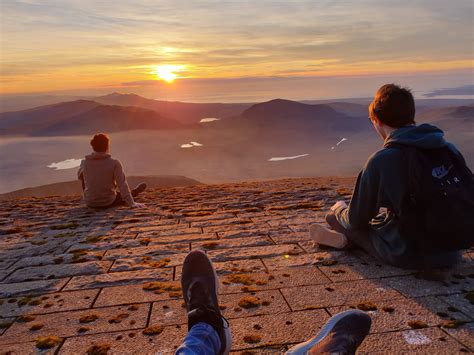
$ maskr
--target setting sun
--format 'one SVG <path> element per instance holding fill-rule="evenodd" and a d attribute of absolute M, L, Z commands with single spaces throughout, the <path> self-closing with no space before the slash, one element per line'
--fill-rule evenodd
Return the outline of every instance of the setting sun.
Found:
<path fill-rule="evenodd" d="M 172 65 L 164 65 L 160 66 L 156 66 L 154 70 L 154 74 L 157 75 L 158 79 L 161 80 L 165 81 L 168 83 L 172 83 L 179 76 L 174 72 L 179 72 L 182 68 L 182 66 Z"/>

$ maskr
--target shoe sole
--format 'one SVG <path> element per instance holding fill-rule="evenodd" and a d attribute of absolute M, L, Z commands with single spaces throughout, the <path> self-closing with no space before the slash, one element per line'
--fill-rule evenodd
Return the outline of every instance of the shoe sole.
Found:
<path fill-rule="evenodd" d="M 357 310 L 349 310 L 337 314 L 329 319 L 329 320 L 323 327 L 317 335 L 309 340 L 303 343 L 301 343 L 289 349 L 285 354 L 290 355 L 303 355 L 307 353 L 310 349 L 325 338 L 332 330 L 338 321 L 339 321 L 343 318 L 349 315 L 354 315 L 365 314 L 367 313 Z"/>
<path fill-rule="evenodd" d="M 312 224 L 309 229 L 310 236 L 315 242 L 319 244 L 336 248 L 341 249 L 345 247 L 349 243 L 345 235 L 341 233 L 331 230 L 319 224 Z"/>
<path fill-rule="evenodd" d="M 226 345 L 223 354 L 226 355 L 230 353 L 232 342 L 232 338 L 231 331 L 229 326 L 226 327 L 228 328 L 224 327 L 224 329 L 226 340 Z M 212 262 L 208 256 L 204 251 L 202 251 L 208 260 L 211 266 L 213 273 L 214 273 L 215 281 L 216 299 L 218 299 L 218 293 L 220 285 L 217 273 Z"/>

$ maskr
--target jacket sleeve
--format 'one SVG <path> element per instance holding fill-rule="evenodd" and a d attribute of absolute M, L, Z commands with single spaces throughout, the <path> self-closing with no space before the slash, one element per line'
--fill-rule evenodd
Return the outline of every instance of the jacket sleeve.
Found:
<path fill-rule="evenodd" d="M 130 191 L 121 163 L 117 160 L 116 163 L 114 171 L 114 177 L 120 192 L 122 198 L 126 203 L 128 206 L 132 206 L 134 202 L 133 198 Z"/>
<path fill-rule="evenodd" d="M 368 228 L 369 223 L 377 214 L 377 209 L 380 180 L 378 170 L 374 168 L 370 159 L 364 169 L 359 173 L 351 201 L 348 207 L 341 207 L 336 210 L 335 213 L 337 219 L 342 226 L 347 229 L 364 229 Z"/>
<path fill-rule="evenodd" d="M 83 172 L 84 166 L 84 160 L 81 160 L 81 163 L 79 168 L 77 172 L 77 176 L 78 180 L 83 180 L 84 176 L 83 177 L 84 170 Z"/>

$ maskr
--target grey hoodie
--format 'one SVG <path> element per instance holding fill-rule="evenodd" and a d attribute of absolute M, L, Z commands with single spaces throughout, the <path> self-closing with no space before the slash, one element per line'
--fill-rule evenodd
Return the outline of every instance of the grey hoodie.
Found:
<path fill-rule="evenodd" d="M 78 171 L 78 179 L 83 178 L 85 186 L 84 193 L 84 197 L 86 204 L 90 207 L 105 207 L 110 205 L 115 201 L 117 193 L 117 185 L 121 196 L 128 206 L 132 206 L 134 202 L 121 164 L 118 160 L 112 159 L 110 154 L 104 153 L 94 152 L 83 159 L 81 165 Z"/>
<path fill-rule="evenodd" d="M 423 124 L 418 126 L 405 126 L 394 131 L 385 139 L 384 148 L 372 155 L 368 160 L 365 167 L 359 174 L 350 204 L 345 208 L 340 208 L 335 212 L 337 220 L 347 229 L 355 229 L 368 230 L 373 246 L 384 261 L 395 265 L 409 267 L 415 267 L 420 256 L 414 253 L 400 235 L 395 216 L 400 210 L 403 198 L 407 192 L 406 179 L 407 167 L 400 149 L 387 147 L 392 142 L 428 149 L 447 146 L 462 158 L 458 150 L 451 144 L 445 141 L 443 131 L 436 127 L 428 124 Z M 455 252 L 433 254 L 431 264 L 435 266 L 455 263 L 459 253 Z"/>

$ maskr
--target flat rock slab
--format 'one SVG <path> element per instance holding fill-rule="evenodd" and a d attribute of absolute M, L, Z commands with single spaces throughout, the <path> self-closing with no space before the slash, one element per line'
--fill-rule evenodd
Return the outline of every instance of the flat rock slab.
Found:
<path fill-rule="evenodd" d="M 40 315 L 33 316 L 33 320 L 27 322 L 21 321 L 18 317 L 16 322 L 0 337 L 0 344 L 19 342 L 26 342 L 34 340 L 39 337 L 48 336 L 68 337 L 76 335 L 90 334 L 108 331 L 142 328 L 146 326 L 149 309 L 149 305 L 138 305 L 137 309 L 124 306 L 101 308 L 90 310 L 72 311 Z M 33 325 L 42 325 L 41 329 L 37 330 L 30 330 Z"/>
<path fill-rule="evenodd" d="M 61 349 L 61 354 L 69 354 L 73 355 L 80 354 L 84 354 L 95 345 L 109 347 L 109 353 L 114 354 L 173 354 L 178 347 L 182 342 L 187 331 L 187 327 L 166 327 L 160 335 L 146 335 L 142 334 L 143 329 L 131 330 L 119 332 L 113 332 L 102 334 L 90 335 L 79 337 L 72 337 L 67 339 Z"/>
<path fill-rule="evenodd" d="M 467 350 L 464 346 L 438 328 L 428 328 L 424 329 L 410 330 L 369 335 L 358 350 L 362 353 L 366 352 L 383 354 L 392 353 L 412 353 L 435 354 L 455 353 L 464 352 Z"/>
<path fill-rule="evenodd" d="M 123 286 L 107 287 L 102 289 L 95 303 L 95 306 L 105 306 L 117 304 L 130 304 L 146 302 L 152 302 L 171 299 L 170 292 L 162 292 L 156 293 L 153 291 L 149 291 L 144 289 L 145 282 L 141 282 L 140 284 Z M 176 281 L 166 282 L 166 284 L 171 286 L 180 287 L 180 282 Z"/>
<path fill-rule="evenodd" d="M 118 285 L 142 283 L 148 281 L 172 281 L 173 272 L 172 269 L 161 269 L 132 271 L 107 273 L 98 275 L 80 276 L 76 276 L 71 279 L 65 288 L 65 290 L 73 290 L 93 288 L 98 288 L 114 286 Z"/>
<path fill-rule="evenodd" d="M 404 270 L 383 264 L 361 250 L 336 250 L 315 244 L 309 237 L 308 228 L 311 223 L 325 223 L 325 215 L 333 203 L 339 200 L 348 201 L 355 178 L 309 178 L 155 189 L 148 189 L 139 199 L 148 205 L 146 209 L 113 208 L 99 211 L 86 208 L 79 197 L 55 197 L 2 201 L 0 218 L 0 352 L 73 354 L 100 353 L 101 349 L 111 354 L 173 353 L 182 342 L 187 330 L 187 316 L 180 286 L 183 262 L 191 249 L 201 249 L 207 252 L 214 264 L 220 285 L 218 299 L 222 314 L 229 320 L 233 335 L 233 352 L 240 354 L 281 353 L 293 345 L 313 337 L 332 314 L 351 308 L 362 308 L 374 319 L 371 333 L 359 350 L 363 352 L 392 353 L 415 351 L 422 353 L 451 353 L 474 350 L 473 337 L 474 311 L 472 301 L 474 274 L 474 249 L 465 251 L 463 261 L 452 269 L 436 273 L 438 281 L 423 280 L 415 270 Z M 40 336 L 56 336 L 62 339 L 52 350 L 39 351 L 34 340 Z M 146 335 L 142 332 L 149 326 L 160 326 L 156 335 Z M 150 282 L 156 282 L 152 288 L 145 286 Z"/>
<path fill-rule="evenodd" d="M 281 290 L 293 310 L 299 310 L 341 305 L 355 305 L 366 302 L 374 303 L 380 300 L 389 300 L 403 297 L 400 293 L 377 281 L 373 282 L 365 280 L 348 283 L 335 283 L 328 285 L 305 286 L 299 287 L 285 288 Z"/>
<path fill-rule="evenodd" d="M 4 299 L 4 303 L 0 305 L 0 313 L 2 317 L 15 316 L 26 314 L 41 314 L 58 312 L 71 310 L 86 309 L 91 307 L 99 291 L 98 288 L 94 290 L 75 291 L 67 292 L 61 292 L 42 295 L 13 298 Z"/>
<path fill-rule="evenodd" d="M 260 346 L 280 344 L 297 343 L 307 340 L 315 335 L 318 330 L 322 327 L 329 317 L 325 311 L 321 310 L 312 310 L 301 312 L 284 313 L 273 315 L 267 315 L 234 319 L 229 322 L 232 330 L 233 338 L 233 350 L 241 350 Z M 250 343 L 249 339 L 256 339 Z"/>

